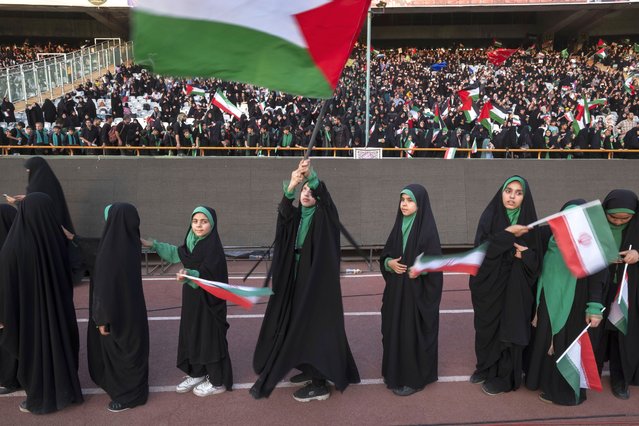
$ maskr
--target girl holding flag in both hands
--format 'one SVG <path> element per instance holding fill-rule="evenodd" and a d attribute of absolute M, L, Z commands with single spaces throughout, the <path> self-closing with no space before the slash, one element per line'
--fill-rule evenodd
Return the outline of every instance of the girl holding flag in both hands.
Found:
<path fill-rule="evenodd" d="M 202 397 L 221 393 L 232 388 L 233 381 L 231 364 L 226 336 L 229 325 L 227 321 L 227 304 L 225 300 L 216 297 L 203 290 L 195 283 L 182 277 L 184 275 L 225 283 L 229 282 L 224 250 L 217 229 L 217 218 L 215 210 L 209 207 L 200 206 L 193 211 L 189 228 L 183 245 L 179 247 L 155 241 L 141 240 L 144 246 L 153 248 L 163 260 L 173 263 L 182 263 L 185 268 L 178 273 L 178 280 L 188 285 L 183 285 L 177 366 L 188 376 L 176 388 L 177 393 L 186 393 L 192 390 L 195 395 Z"/>
<path fill-rule="evenodd" d="M 399 206 L 394 225 L 383 250 L 380 261 L 382 273 L 386 283 L 382 303 L 382 324 L 383 348 L 382 375 L 387 386 L 397 396 L 407 396 L 421 390 L 428 384 L 438 380 L 438 344 L 439 310 L 443 281 L 443 272 L 432 272 L 419 275 L 407 268 L 421 252 L 427 255 L 441 255 L 441 246 L 437 228 L 431 208 L 427 191 L 422 185 L 412 184 L 401 190 Z"/>
<path fill-rule="evenodd" d="M 528 365 L 526 375 L 526 388 L 533 390 L 542 389 L 539 397 L 542 401 L 562 405 L 578 405 L 586 399 L 586 391 L 582 388 L 577 396 L 574 390 L 559 371 L 556 362 L 588 323 L 593 328 L 598 327 L 602 319 L 602 298 L 603 288 L 609 272 L 605 269 L 592 275 L 577 279 L 568 269 L 549 227 L 542 227 L 540 231 L 545 253 L 543 260 L 542 272 L 537 284 L 537 308 L 533 324 L 533 336 L 531 344 L 528 348 Z M 584 204 L 585 200 L 571 200 L 562 207 L 562 211 Z"/>
<path fill-rule="evenodd" d="M 612 394 L 621 399 L 629 399 L 628 385 L 639 386 L 639 251 L 639 220 L 637 213 L 639 202 L 636 194 L 630 190 L 616 189 L 608 194 L 602 204 L 621 257 L 618 263 L 612 264 L 609 269 L 609 276 L 607 284 L 604 288 L 604 302 L 607 307 L 607 318 L 598 349 L 596 353 L 598 365 L 600 372 L 605 361 L 609 361 Z M 627 297 L 619 303 L 619 291 L 624 275 L 626 264 L 628 281 L 625 285 Z"/>

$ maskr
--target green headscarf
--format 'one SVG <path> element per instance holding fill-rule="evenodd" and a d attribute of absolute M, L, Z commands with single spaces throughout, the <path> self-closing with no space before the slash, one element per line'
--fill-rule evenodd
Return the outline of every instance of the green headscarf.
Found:
<path fill-rule="evenodd" d="M 402 252 L 404 251 L 414 221 L 416 216 L 416 212 L 408 216 L 403 216 L 402 223 Z M 412 200 L 416 202 L 416 199 L 412 191 L 408 189 L 403 189 L 400 194 L 404 194 L 409 196 Z"/>
<path fill-rule="evenodd" d="M 520 207 L 514 209 L 506 209 L 506 213 L 509 221 L 511 225 L 516 224 L 518 220 L 520 212 Z M 526 190 L 526 186 L 525 182 L 520 176 L 514 176 L 508 179 L 507 179 L 502 188 L 502 193 L 511 182 L 516 181 L 521 184 L 524 195 L 525 197 Z"/>
<path fill-rule="evenodd" d="M 186 239 L 186 245 L 190 253 L 194 251 L 193 250 L 198 242 L 203 239 L 207 237 L 210 233 L 202 237 L 197 237 L 190 227 Z M 197 206 L 194 210 L 191 216 L 191 220 L 195 214 L 200 213 L 204 214 L 208 219 L 211 225 L 211 232 L 215 225 L 214 221 L 210 212 L 206 208 L 202 206 Z"/>
<path fill-rule="evenodd" d="M 105 222 L 107 221 L 110 208 L 111 208 L 112 204 L 110 204 L 106 206 L 104 210 L 104 218 Z"/>

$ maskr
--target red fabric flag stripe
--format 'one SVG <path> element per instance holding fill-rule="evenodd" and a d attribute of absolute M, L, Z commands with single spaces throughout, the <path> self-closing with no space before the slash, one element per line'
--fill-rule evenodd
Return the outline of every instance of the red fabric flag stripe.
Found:
<path fill-rule="evenodd" d="M 233 303 L 247 309 L 251 308 L 254 305 L 251 301 L 226 290 L 218 287 L 206 285 L 198 280 L 193 280 L 199 287 L 216 297 Z"/>
<path fill-rule="evenodd" d="M 588 273 L 584 267 L 575 241 L 574 240 L 564 216 L 560 216 L 547 222 L 550 226 L 558 247 L 562 254 L 566 265 L 573 275 L 579 278 L 587 276 Z"/>
<path fill-rule="evenodd" d="M 589 389 L 600 391 L 602 391 L 602 387 L 593 350 L 589 336 L 590 335 L 586 332 L 580 338 L 582 368 L 587 381 Z"/>

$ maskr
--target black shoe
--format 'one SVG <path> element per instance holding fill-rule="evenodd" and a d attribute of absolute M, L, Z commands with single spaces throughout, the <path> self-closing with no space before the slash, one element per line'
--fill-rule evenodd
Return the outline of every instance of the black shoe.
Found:
<path fill-rule="evenodd" d="M 294 399 L 300 402 L 308 402 L 313 400 L 317 400 L 321 401 L 326 400 L 330 397 L 330 391 L 326 385 L 316 386 L 312 384 L 307 385 L 301 389 L 297 390 L 293 395 Z"/>
<path fill-rule="evenodd" d="M 19 388 L 9 387 L 0 386 L 0 395 L 10 394 L 11 393 L 15 392 L 20 389 Z"/>
<path fill-rule="evenodd" d="M 24 413 L 30 413 L 30 411 L 27 407 L 27 401 L 25 400 L 19 404 L 19 410 Z"/>
<path fill-rule="evenodd" d="M 471 376 L 469 381 L 473 384 L 480 384 L 484 383 L 487 377 L 486 378 L 486 373 L 482 372 L 477 372 L 476 370 Z"/>
<path fill-rule="evenodd" d="M 408 396 L 413 394 L 422 390 L 424 388 L 421 388 L 417 389 L 406 386 L 402 386 L 400 387 L 392 390 L 393 393 L 398 396 Z"/>
<path fill-rule="evenodd" d="M 504 393 L 504 391 L 500 389 L 492 383 L 490 382 L 486 382 L 482 384 L 482 391 L 486 394 L 492 396 L 498 395 L 502 393 Z"/>
<path fill-rule="evenodd" d="M 550 397 L 545 393 L 544 394 L 543 392 L 539 394 L 539 398 L 542 402 L 550 404 L 554 404 L 554 403 Z"/>
<path fill-rule="evenodd" d="M 108 405 L 108 410 L 115 413 L 125 411 L 130 409 L 132 407 L 127 406 L 115 401 L 111 401 Z"/>
<path fill-rule="evenodd" d="M 629 393 L 628 386 L 622 383 L 613 383 L 611 387 L 612 388 L 612 392 L 614 396 L 620 399 L 625 400 L 629 399 Z"/>
<path fill-rule="evenodd" d="M 291 383 L 301 385 L 306 385 L 310 383 L 311 383 L 312 379 L 310 376 L 304 373 L 299 373 L 299 374 L 292 376 L 289 380 Z"/>

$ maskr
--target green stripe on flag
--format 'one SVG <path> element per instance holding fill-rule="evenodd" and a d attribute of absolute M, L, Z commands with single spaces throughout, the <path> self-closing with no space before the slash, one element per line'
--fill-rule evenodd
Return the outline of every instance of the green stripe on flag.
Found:
<path fill-rule="evenodd" d="M 598 204 L 584 209 L 585 216 L 587 219 L 595 237 L 595 241 L 607 262 L 612 263 L 618 258 L 618 250 L 611 231 L 602 206 Z"/>
<path fill-rule="evenodd" d="M 244 27 L 215 22 L 160 16 L 139 11 L 135 11 L 132 18 L 133 36 L 135 43 L 135 62 L 148 65 L 157 73 L 174 76 L 185 76 L 212 77 L 242 82 L 309 97 L 327 98 L 332 96 L 333 91 L 326 78 L 309 55 L 308 50 L 271 35 Z M 291 74 L 291 69 L 304 69 L 302 73 Z M 193 39 L 192 34 L 199 35 Z"/>

